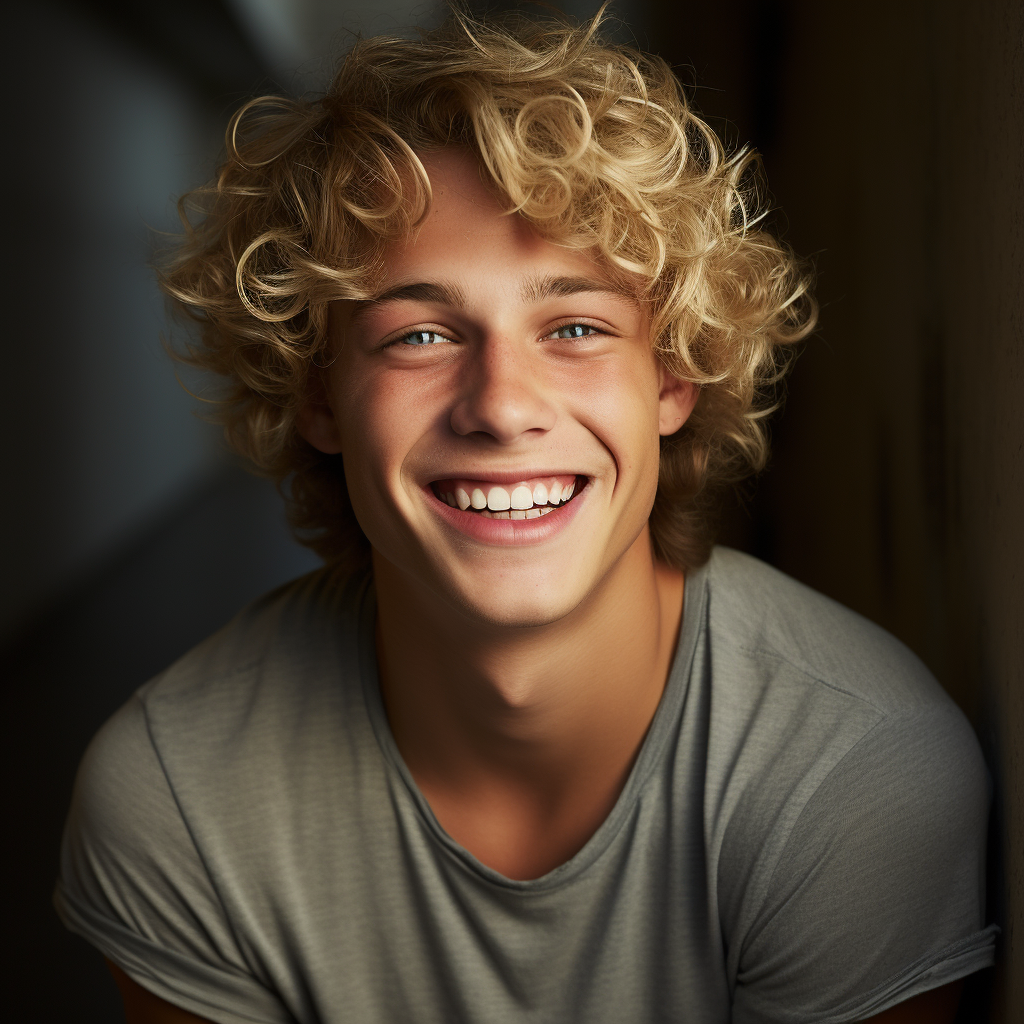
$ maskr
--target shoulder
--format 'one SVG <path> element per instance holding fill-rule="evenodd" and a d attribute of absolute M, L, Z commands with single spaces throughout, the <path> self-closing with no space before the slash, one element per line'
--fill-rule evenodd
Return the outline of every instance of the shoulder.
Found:
<path fill-rule="evenodd" d="M 842 760 L 870 749 L 874 766 L 907 777 L 908 762 L 924 744 L 935 762 L 936 781 L 949 765 L 971 765 L 973 777 L 984 773 L 976 740 L 963 715 L 920 660 L 905 645 L 873 623 L 750 556 L 717 548 L 707 569 L 707 674 L 712 720 L 710 770 L 722 767 L 718 782 L 740 803 L 745 795 L 749 811 L 780 822 L 768 806 L 786 796 L 789 805 L 781 820 L 788 820 Z"/>
<path fill-rule="evenodd" d="M 336 820 L 358 820 L 360 807 L 384 808 L 386 796 L 362 693 L 367 617 L 374 610 L 367 579 L 347 579 L 326 569 L 291 583 L 245 608 L 233 621 L 143 687 L 101 728 L 82 759 L 65 833 L 56 903 L 65 922 L 153 992 L 216 1020 L 209 1007 L 252 1006 L 254 1020 L 282 1020 L 269 978 L 238 944 L 237 918 L 260 917 L 268 900 L 295 891 L 296 879 L 315 877 L 314 858 L 325 807 L 333 808 Z"/>
<path fill-rule="evenodd" d="M 206 1020 L 242 1020 L 239 1009 L 247 1020 L 285 1020 L 285 1016 L 265 971 L 252 969 L 245 949 L 239 944 L 237 928 L 225 913 L 224 892 L 215 864 L 203 849 L 189 815 L 184 812 L 153 739 L 142 700 L 136 694 L 102 728 L 88 748 L 80 768 L 63 837 L 59 878 L 54 896 L 55 908 L 68 929 L 84 937 L 144 988 Z"/>
<path fill-rule="evenodd" d="M 135 847 L 138 822 L 147 822 L 146 842 L 153 847 L 146 855 L 149 859 L 160 852 L 189 846 L 177 828 L 179 817 L 148 730 L 143 705 L 134 695 L 104 725 L 92 740 L 83 757 L 76 780 L 73 800 L 65 833 L 64 858 L 64 883 L 69 883 L 69 872 L 79 888 L 91 889 L 96 869 L 117 871 L 120 860 L 112 854 Z"/>
<path fill-rule="evenodd" d="M 991 938 L 980 938 L 988 778 L 976 740 L 965 718 L 913 652 L 878 626 L 755 559 L 717 548 L 707 572 L 708 667 L 704 679 L 710 703 L 708 786 L 716 816 L 708 823 L 717 864 L 719 908 L 730 947 L 731 972 L 748 1000 L 766 1000 L 759 1013 L 775 1000 L 811 1007 L 824 990 L 806 979 L 829 979 L 829 998 L 853 1007 L 868 988 L 882 986 L 916 959 L 942 958 L 959 942 L 974 942 L 979 965 L 990 950 Z M 834 951 L 840 945 L 866 965 L 865 974 L 830 972 Z"/>
<path fill-rule="evenodd" d="M 208 750 L 274 724 L 279 732 L 301 725 L 297 719 L 316 715 L 324 702 L 361 703 L 360 664 L 364 655 L 365 615 L 373 610 L 368 577 L 350 577 L 327 567 L 276 589 L 242 610 L 226 625 L 137 691 L 154 744 L 163 752 L 186 740 L 191 747 Z"/>
<path fill-rule="evenodd" d="M 771 674 L 772 666 L 805 676 L 809 685 L 824 685 L 885 715 L 914 706 L 946 703 L 945 695 L 923 663 L 903 643 L 869 620 L 751 556 L 725 548 L 716 548 L 708 568 L 710 637 L 720 655 L 734 650 L 737 669 L 743 665 L 761 675 Z"/>
<path fill-rule="evenodd" d="M 347 577 L 326 567 L 278 588 L 244 608 L 229 623 L 147 683 L 99 730 L 83 758 L 78 777 L 75 813 L 85 813 L 99 826 L 157 815 L 145 812 L 140 803 L 167 804 L 168 816 L 175 801 L 174 783 L 202 772 L 204 759 L 231 762 L 244 771 L 244 747 L 251 743 L 264 759 L 274 751 L 274 736 L 302 726 L 301 718 L 322 716 L 324 702 L 351 703 L 360 698 L 361 615 L 370 607 L 367 577 Z"/>
<path fill-rule="evenodd" d="M 139 690 L 139 696 L 147 705 L 157 698 L 184 697 L 198 691 L 208 692 L 214 681 L 227 690 L 229 680 L 249 674 L 261 667 L 271 670 L 289 665 L 298 668 L 315 660 L 354 654 L 358 646 L 361 614 L 366 608 L 370 581 L 366 575 L 350 576 L 328 566 L 277 588 L 241 610 L 231 621 Z"/>
<path fill-rule="evenodd" d="M 259 834 L 263 816 L 303 799 L 314 799 L 315 781 L 329 760 L 332 774 L 346 776 L 373 745 L 363 685 L 372 672 L 372 587 L 368 575 L 352 577 L 326 568 L 276 590 L 243 610 L 235 619 L 137 692 L 148 734 L 181 810 L 190 819 L 211 823 L 227 812 L 236 826 L 236 835 Z"/>
<path fill-rule="evenodd" d="M 863 784 L 875 788 L 883 782 L 917 799 L 950 793 L 949 784 L 977 799 L 987 793 L 987 776 L 973 732 L 963 715 L 919 659 L 904 644 L 873 623 L 755 559 L 733 551 L 717 548 L 708 569 L 706 621 L 711 724 L 709 766 L 712 780 L 732 797 L 723 804 L 742 814 L 745 835 L 752 837 L 771 827 L 777 840 L 794 822 L 828 778 L 861 763 Z"/>
<path fill-rule="evenodd" d="M 80 767 L 72 815 L 84 836 L 115 851 L 125 846 L 114 832 L 122 828 L 149 844 L 162 821 L 175 830 L 184 825 L 191 842 L 219 841 L 229 833 L 239 845 L 258 838 L 267 821 L 287 808 L 321 800 L 327 780 L 343 780 L 376 754 L 363 691 L 367 668 L 367 616 L 372 616 L 373 604 L 367 577 L 349 578 L 325 569 L 276 590 L 244 609 L 231 622 L 144 686 L 96 735 Z"/>

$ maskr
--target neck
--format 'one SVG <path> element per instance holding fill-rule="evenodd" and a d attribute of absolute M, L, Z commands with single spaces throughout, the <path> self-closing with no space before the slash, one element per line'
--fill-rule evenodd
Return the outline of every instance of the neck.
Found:
<path fill-rule="evenodd" d="M 619 794 L 659 703 L 674 652 L 682 604 L 683 575 L 653 561 L 646 530 L 584 603 L 558 621 L 540 626 L 510 627 L 472 621 L 459 610 L 439 604 L 434 594 L 417 592 L 416 585 L 383 559 L 374 559 L 379 604 L 378 645 L 382 693 L 396 743 L 411 772 L 442 825 L 477 856 L 513 877 L 528 877 L 554 866 L 581 845 L 607 814 Z M 502 821 L 517 822 L 516 837 L 567 831 L 553 849 L 541 854 L 524 839 L 522 856 L 505 855 L 513 846 L 473 813 L 473 808 L 500 809 Z M 491 845 L 503 853 L 486 858 Z"/>

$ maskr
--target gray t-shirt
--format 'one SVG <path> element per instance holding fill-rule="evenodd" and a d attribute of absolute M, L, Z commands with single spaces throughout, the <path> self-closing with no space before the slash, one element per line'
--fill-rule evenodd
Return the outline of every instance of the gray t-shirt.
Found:
<path fill-rule="evenodd" d="M 373 649 L 374 598 L 371 584 L 323 570 L 267 596 L 140 691 L 99 733 L 83 760 L 67 828 L 56 902 L 62 918 L 144 987 L 213 1022 L 420 1024 L 535 1022 L 597 1024 L 855 1021 L 992 963 L 995 928 L 984 929 L 984 837 L 989 796 L 986 772 L 968 723 L 915 657 L 881 629 L 748 556 L 718 548 L 707 566 L 688 575 L 682 630 L 668 685 L 627 784 L 608 818 L 574 858 L 537 880 L 513 881 L 484 866 L 442 831 L 397 752 L 381 703 Z"/>

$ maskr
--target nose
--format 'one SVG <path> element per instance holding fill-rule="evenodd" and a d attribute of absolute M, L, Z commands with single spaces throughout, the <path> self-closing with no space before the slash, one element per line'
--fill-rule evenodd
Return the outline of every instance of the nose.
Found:
<path fill-rule="evenodd" d="M 528 351 L 528 347 L 517 346 L 509 338 L 491 338 L 479 345 L 470 360 L 466 361 L 460 392 L 451 412 L 451 426 L 456 433 L 465 436 L 475 433 L 488 435 L 502 444 L 511 444 L 529 431 L 548 431 L 554 425 L 556 413 L 544 380 L 542 360 Z"/>

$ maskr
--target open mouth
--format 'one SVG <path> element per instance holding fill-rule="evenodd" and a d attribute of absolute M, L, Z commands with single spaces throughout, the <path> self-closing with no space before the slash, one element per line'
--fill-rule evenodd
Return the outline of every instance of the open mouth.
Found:
<path fill-rule="evenodd" d="M 570 474 L 545 476 L 523 480 L 507 485 L 457 478 L 437 480 L 430 485 L 436 497 L 450 506 L 466 512 L 475 513 L 485 518 L 515 520 L 535 519 L 547 515 L 570 502 L 585 486 L 587 478 Z"/>

